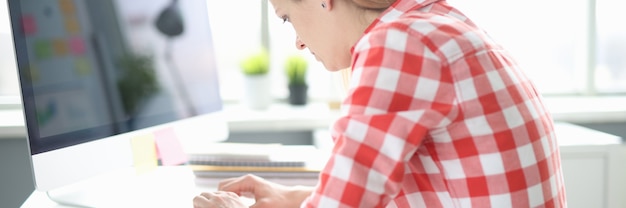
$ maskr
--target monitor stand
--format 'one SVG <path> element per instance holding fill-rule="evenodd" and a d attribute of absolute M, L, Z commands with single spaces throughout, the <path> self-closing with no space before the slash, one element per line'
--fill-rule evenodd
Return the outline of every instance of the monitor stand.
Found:
<path fill-rule="evenodd" d="M 140 173 L 134 168 L 128 168 L 101 175 L 81 182 L 46 192 L 49 198 L 60 205 L 74 207 L 193 207 L 193 197 L 197 195 L 202 191 L 214 191 L 217 184 L 213 186 L 195 186 L 193 172 L 186 166 L 161 166 L 155 169 Z"/>

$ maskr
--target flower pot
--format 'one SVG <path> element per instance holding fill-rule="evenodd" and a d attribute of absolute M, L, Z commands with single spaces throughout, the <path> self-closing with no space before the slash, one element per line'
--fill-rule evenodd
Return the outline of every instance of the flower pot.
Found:
<path fill-rule="evenodd" d="M 270 86 L 271 84 L 269 76 L 265 74 L 266 75 L 254 75 L 244 77 L 244 83 L 245 85 L 243 101 L 248 107 L 254 110 L 264 110 L 268 108 L 271 103 L 271 99 Z"/>
<path fill-rule="evenodd" d="M 290 104 L 295 105 L 304 105 L 307 103 L 308 93 L 307 95 L 308 86 L 306 85 L 290 85 L 288 86 L 289 90 L 289 95 L 288 100 Z"/>

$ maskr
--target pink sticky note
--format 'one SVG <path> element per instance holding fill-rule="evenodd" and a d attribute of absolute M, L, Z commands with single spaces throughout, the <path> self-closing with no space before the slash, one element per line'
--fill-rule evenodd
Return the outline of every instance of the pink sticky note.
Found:
<path fill-rule="evenodd" d="M 183 148 L 173 128 L 166 128 L 155 132 L 155 141 L 157 149 L 158 156 L 161 160 L 162 165 L 166 166 L 173 165 L 179 165 L 187 162 L 187 156 L 184 152 Z"/>
<path fill-rule="evenodd" d="M 71 49 L 72 54 L 77 55 L 83 55 L 85 52 L 85 44 L 82 38 L 80 37 L 71 37 L 69 41 L 70 51 Z"/>
<path fill-rule="evenodd" d="M 23 15 L 21 20 L 22 22 L 22 28 L 25 35 L 31 35 L 37 32 L 37 27 L 35 19 L 32 15 Z"/>

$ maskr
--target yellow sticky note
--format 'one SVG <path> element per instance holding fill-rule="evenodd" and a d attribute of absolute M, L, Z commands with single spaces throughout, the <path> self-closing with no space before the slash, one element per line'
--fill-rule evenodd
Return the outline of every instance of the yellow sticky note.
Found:
<path fill-rule="evenodd" d="M 156 169 L 158 165 L 157 158 L 155 143 L 155 139 L 153 135 L 142 135 L 132 138 L 131 137 L 131 142 L 132 150 L 133 154 L 134 166 L 136 170 L 139 174 L 147 172 Z"/>

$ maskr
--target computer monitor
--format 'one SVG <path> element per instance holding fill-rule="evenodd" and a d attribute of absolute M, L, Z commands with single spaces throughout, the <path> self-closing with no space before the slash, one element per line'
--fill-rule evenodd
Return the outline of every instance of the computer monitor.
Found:
<path fill-rule="evenodd" d="M 9 0 L 8 5 L 14 42 L 29 146 L 36 190 L 49 192 L 62 187 L 118 170 L 131 168 L 134 164 L 132 139 L 168 130 L 185 147 L 197 147 L 224 140 L 228 137 L 227 123 L 223 115 L 216 67 L 216 63 L 206 2 L 202 0 L 28 0 Z"/>

